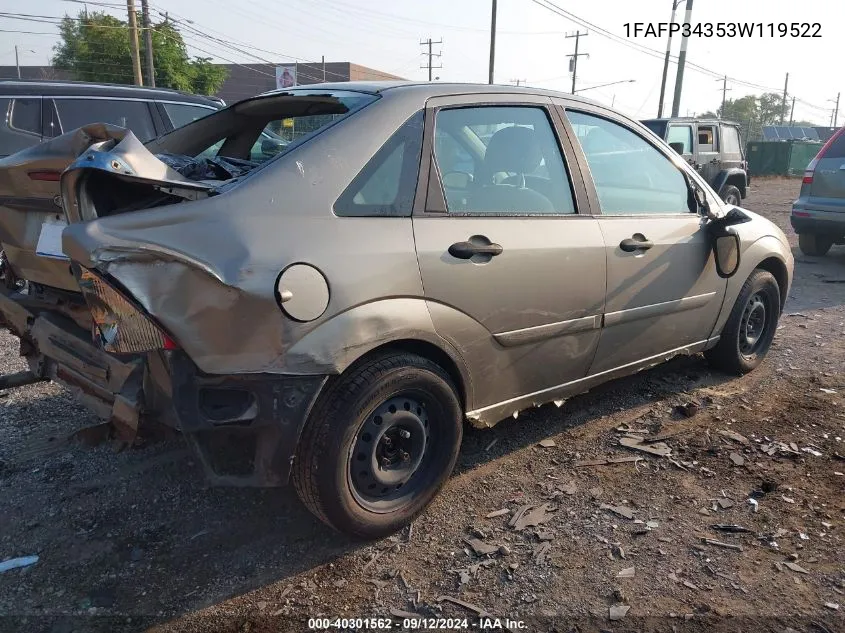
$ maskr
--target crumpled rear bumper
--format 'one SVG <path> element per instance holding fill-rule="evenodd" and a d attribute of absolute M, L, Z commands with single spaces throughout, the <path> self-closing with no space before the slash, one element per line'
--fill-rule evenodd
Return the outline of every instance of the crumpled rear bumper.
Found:
<path fill-rule="evenodd" d="M 21 339 L 21 351 L 35 376 L 55 381 L 70 390 L 77 399 L 99 417 L 112 422 L 118 436 L 128 440 L 134 439 L 147 419 L 172 426 L 181 431 L 195 451 L 211 484 L 227 486 L 278 486 L 287 484 L 300 435 L 313 405 L 328 378 L 320 375 L 244 374 L 223 376 L 203 374 L 183 351 L 159 351 L 145 355 L 119 356 L 107 353 L 93 343 L 90 334 L 68 317 L 33 306 L 25 294 L 0 289 L 0 323 Z"/>

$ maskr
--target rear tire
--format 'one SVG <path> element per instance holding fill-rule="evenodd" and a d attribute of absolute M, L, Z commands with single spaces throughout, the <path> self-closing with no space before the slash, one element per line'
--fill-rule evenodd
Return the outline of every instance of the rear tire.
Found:
<path fill-rule="evenodd" d="M 740 191 L 736 186 L 730 185 L 726 185 L 720 193 L 720 196 L 725 203 L 737 206 L 741 206 L 741 195 Z"/>
<path fill-rule="evenodd" d="M 705 355 L 712 367 L 727 373 L 740 374 L 748 373 L 758 366 L 766 356 L 776 331 L 780 313 L 780 291 L 777 281 L 770 272 L 756 268 L 743 285 L 729 317 L 722 331 L 718 344 L 713 348 L 706 351 Z"/>
<path fill-rule="evenodd" d="M 799 236 L 799 247 L 802 253 L 809 256 L 825 256 L 828 252 L 833 244 L 834 240 L 828 237 L 816 234 L 806 233 L 801 233 Z"/>
<path fill-rule="evenodd" d="M 312 513 L 336 530 L 358 537 L 369 539 L 386 536 L 409 524 L 431 501 L 448 478 L 456 462 L 462 437 L 463 412 L 456 390 L 447 373 L 435 363 L 417 355 L 405 353 L 390 353 L 363 362 L 349 369 L 334 382 L 318 400 L 303 431 L 293 467 L 293 482 L 300 498 Z"/>

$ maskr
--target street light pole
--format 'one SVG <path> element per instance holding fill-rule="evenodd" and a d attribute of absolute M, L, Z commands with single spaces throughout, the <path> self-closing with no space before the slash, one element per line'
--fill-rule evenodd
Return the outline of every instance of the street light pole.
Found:
<path fill-rule="evenodd" d="M 664 104 L 665 92 L 671 48 L 672 34 L 671 27 L 675 22 L 676 11 L 678 6 L 687 0 L 672 0 L 672 10 L 671 14 L 669 35 L 668 36 L 663 69 L 659 102 L 657 118 L 662 118 Z"/>
<path fill-rule="evenodd" d="M 492 0 L 491 24 L 490 37 L 489 63 L 488 78 L 488 84 L 493 85 L 494 81 L 495 43 L 496 33 L 497 4 L 497 0 Z"/>

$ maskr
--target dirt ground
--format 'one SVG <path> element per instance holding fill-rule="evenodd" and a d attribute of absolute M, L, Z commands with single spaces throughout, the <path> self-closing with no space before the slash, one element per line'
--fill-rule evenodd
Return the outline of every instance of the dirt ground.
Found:
<path fill-rule="evenodd" d="M 325 528 L 300 505 L 292 490 L 209 489 L 187 446 L 179 439 L 117 453 L 109 444 L 91 447 L 64 439 L 78 428 L 98 422 L 56 385 L 39 384 L 0 394 L 0 560 L 37 554 L 37 564 L 0 574 L 0 629 L 12 631 L 292 631 L 309 630 L 308 617 L 394 618 L 392 628 L 400 630 L 403 616 L 467 618 L 467 629 L 477 629 L 476 609 L 510 621 L 511 631 L 845 631 L 845 322 L 845 247 L 835 247 L 826 259 L 807 258 L 795 249 L 796 279 L 772 350 L 763 366 L 741 379 L 711 372 L 701 356 L 682 358 L 567 401 L 527 412 L 488 431 L 467 431 L 457 470 L 432 506 L 408 530 L 377 543 L 356 543 Z M 757 179 L 745 206 L 777 221 L 793 239 L 787 213 L 801 183 L 797 180 Z M 627 431 L 669 446 L 672 455 L 660 458 L 618 445 Z M 0 371 L 21 369 L 14 339 L 0 334 Z M 345 630 L 385 630 L 387 622 L 352 622 Z M 637 456 L 640 460 L 589 466 L 582 462 Z M 509 525 L 525 505 L 532 506 L 515 527 Z M 743 532 L 720 531 L 713 525 L 738 525 Z M 487 519 L 488 513 L 507 509 L 509 513 Z"/>

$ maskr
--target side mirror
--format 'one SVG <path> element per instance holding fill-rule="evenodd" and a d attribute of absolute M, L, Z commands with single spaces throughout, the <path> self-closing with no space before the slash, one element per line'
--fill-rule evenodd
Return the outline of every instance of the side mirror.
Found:
<path fill-rule="evenodd" d="M 261 152 L 265 155 L 269 156 L 273 156 L 279 153 L 284 147 L 284 143 L 272 139 L 264 138 L 261 143 Z"/>
<path fill-rule="evenodd" d="M 734 275 L 740 266 L 741 256 L 741 242 L 738 234 L 730 227 L 750 221 L 750 217 L 735 207 L 723 217 L 713 218 L 706 227 L 711 238 L 717 272 L 721 278 L 728 278 Z"/>
<path fill-rule="evenodd" d="M 734 275 L 739 268 L 740 260 L 740 240 L 738 234 L 732 231 L 723 235 L 716 237 L 714 241 L 714 255 L 717 272 L 721 278 L 728 278 Z"/>
<path fill-rule="evenodd" d="M 669 145 L 674 151 L 680 155 L 683 155 L 684 151 L 684 144 L 680 142 L 671 142 L 673 143 L 669 143 Z"/>

